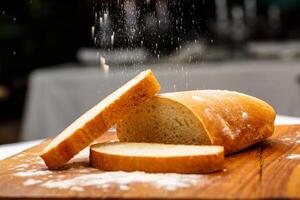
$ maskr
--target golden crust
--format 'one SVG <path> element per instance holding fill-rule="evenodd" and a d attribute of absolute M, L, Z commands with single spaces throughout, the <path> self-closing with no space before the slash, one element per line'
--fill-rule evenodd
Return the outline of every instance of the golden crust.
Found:
<path fill-rule="evenodd" d="M 136 156 L 120 155 L 104 153 L 100 151 L 97 151 L 97 148 L 102 145 L 107 145 L 107 142 L 102 144 L 95 144 L 90 147 L 90 165 L 95 168 L 102 170 L 109 171 L 142 171 L 154 173 L 179 173 L 190 174 L 205 173 L 209 173 L 221 170 L 224 168 L 224 150 L 214 153 L 203 155 L 176 156 L 162 157 Z"/>
<path fill-rule="evenodd" d="M 44 161 L 49 169 L 56 169 L 60 167 L 69 161 L 73 157 L 99 137 L 108 129 L 101 119 L 102 117 L 100 114 L 96 119 L 92 120 L 84 125 L 84 126 L 79 128 L 74 132 L 55 146 L 48 148 L 49 150 L 44 151 L 39 155 Z M 48 146 L 53 144 L 50 143 Z"/>
<path fill-rule="evenodd" d="M 152 97 L 160 90 L 160 86 L 150 69 L 141 73 L 133 79 L 95 106 L 73 123 L 54 139 L 52 141 L 43 151 L 40 155 L 45 162 L 49 169 L 56 169 L 62 166 L 66 163 L 73 157 L 99 137 L 108 129 L 119 121 L 138 105 Z"/>
<path fill-rule="evenodd" d="M 169 93 L 158 95 L 163 98 L 168 98 L 183 104 L 187 107 L 198 117 L 207 133 L 213 145 L 220 145 L 224 146 L 226 155 L 228 154 L 236 152 L 260 141 L 272 135 L 274 131 L 274 122 L 276 114 L 274 110 L 270 105 L 263 101 L 254 97 L 243 94 L 242 93 L 218 90 L 203 90 L 199 91 L 190 91 L 173 93 Z"/>

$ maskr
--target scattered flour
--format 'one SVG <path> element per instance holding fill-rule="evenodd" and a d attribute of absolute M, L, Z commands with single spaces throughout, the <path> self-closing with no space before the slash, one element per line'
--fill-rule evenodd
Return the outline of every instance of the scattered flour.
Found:
<path fill-rule="evenodd" d="M 25 168 L 31 165 L 27 164 L 19 164 L 21 165 L 18 165 L 15 167 L 22 168 L 20 167 Z"/>
<path fill-rule="evenodd" d="M 203 98 L 198 96 L 192 96 L 192 99 L 198 101 L 205 101 L 207 100 Z"/>
<path fill-rule="evenodd" d="M 247 120 L 249 117 L 248 113 L 246 112 L 242 112 L 242 118 L 245 120 Z"/>
<path fill-rule="evenodd" d="M 292 160 L 296 159 L 300 159 L 300 154 L 289 154 L 287 157 L 287 159 L 292 159 Z"/>
<path fill-rule="evenodd" d="M 13 175 L 23 177 L 32 176 L 39 176 L 52 174 L 52 172 L 50 171 L 43 170 L 45 171 L 30 170 L 32 171 L 26 171 L 18 172 Z"/>
<path fill-rule="evenodd" d="M 38 158 L 34 160 L 34 163 L 41 165 L 44 165 L 46 163 L 40 158 Z"/>
<path fill-rule="evenodd" d="M 45 165 L 45 162 L 42 160 L 38 161 L 35 161 L 36 164 L 41 165 Z"/>
<path fill-rule="evenodd" d="M 293 143 L 300 144 L 300 140 L 298 139 L 297 141 L 297 138 L 293 139 L 294 138 L 282 138 L 281 140 L 285 142 L 286 143 L 295 144 Z"/>
<path fill-rule="evenodd" d="M 224 134 L 228 136 L 232 139 L 234 139 L 240 132 L 240 130 L 236 131 L 237 132 L 232 131 L 225 120 L 219 115 L 217 115 L 217 116 L 223 127 L 223 129 L 222 129 Z"/>
<path fill-rule="evenodd" d="M 92 171 L 89 169 L 81 169 L 77 171 L 80 173 L 90 173 Z"/>
<path fill-rule="evenodd" d="M 18 171 L 23 171 L 27 169 L 25 168 L 10 168 L 13 170 Z"/>
<path fill-rule="evenodd" d="M 175 190 L 178 188 L 185 188 L 198 183 L 200 175 L 184 175 L 171 173 L 169 174 L 155 174 L 140 172 L 125 172 L 119 171 L 117 172 L 108 172 L 92 174 L 84 175 L 60 181 L 49 180 L 40 185 L 43 187 L 49 188 L 66 189 L 71 189 L 75 187 L 94 186 L 98 188 L 107 188 L 113 185 L 117 187 L 121 190 L 128 190 L 130 184 L 139 182 L 151 184 L 155 187 L 164 189 L 169 190 Z"/>
<path fill-rule="evenodd" d="M 30 185 L 34 185 L 38 184 L 42 182 L 42 180 L 31 179 L 27 179 L 24 183 L 24 185 L 28 185 L 26 186 Z"/>
<path fill-rule="evenodd" d="M 228 136 L 232 139 L 233 139 L 242 132 L 238 129 L 234 131 L 233 129 L 232 131 L 228 124 L 221 115 L 217 114 L 216 113 L 216 117 L 217 117 L 219 122 L 220 122 L 223 128 L 222 129 L 223 133 Z M 212 119 L 212 114 L 210 109 L 208 108 L 207 107 L 204 111 L 207 117 L 211 119 Z"/>
<path fill-rule="evenodd" d="M 206 115 L 209 119 L 212 119 L 212 114 L 210 109 L 208 108 L 207 107 L 204 111 Z"/>

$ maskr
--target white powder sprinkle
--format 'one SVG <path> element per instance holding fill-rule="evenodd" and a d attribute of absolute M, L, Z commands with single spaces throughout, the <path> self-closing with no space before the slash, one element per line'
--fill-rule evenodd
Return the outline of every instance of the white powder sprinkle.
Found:
<path fill-rule="evenodd" d="M 16 168 L 26 168 L 30 165 L 28 164 L 19 164 L 21 165 L 17 165 Z"/>
<path fill-rule="evenodd" d="M 222 129 L 223 133 L 228 136 L 232 139 L 233 139 L 242 132 L 238 129 L 234 131 L 233 129 L 232 131 L 228 124 L 221 115 L 217 114 L 216 116 L 220 122 L 223 128 Z M 204 111 L 207 117 L 211 119 L 212 119 L 212 114 L 210 109 L 208 108 L 207 107 Z"/>
<path fill-rule="evenodd" d="M 43 164 L 44 165 L 45 164 L 43 160 L 39 157 L 35 157 L 35 158 L 31 160 L 35 162 L 33 163 L 39 164 Z"/>
<path fill-rule="evenodd" d="M 12 168 L 12 170 L 19 171 L 23 171 L 27 169 L 25 168 Z"/>
<path fill-rule="evenodd" d="M 104 57 L 100 56 L 100 65 L 104 71 L 105 76 L 108 76 L 109 70 L 109 65 L 106 64 L 106 61 Z"/>
<path fill-rule="evenodd" d="M 35 185 L 42 182 L 41 180 L 31 179 L 27 179 L 24 183 L 24 185 L 28 186 L 29 185 Z"/>
<path fill-rule="evenodd" d="M 223 127 L 223 128 L 222 130 L 224 134 L 228 136 L 232 139 L 233 139 L 235 138 L 237 134 L 239 134 L 240 131 L 236 132 L 232 131 L 225 120 L 219 115 L 217 115 L 217 116 Z"/>
<path fill-rule="evenodd" d="M 205 113 L 210 114 L 210 110 L 211 109 L 207 108 L 203 111 L 205 111 Z"/>
<path fill-rule="evenodd" d="M 207 107 L 204 111 L 207 117 L 210 119 L 212 118 L 211 110 L 208 108 Z"/>
<path fill-rule="evenodd" d="M 44 170 L 46 171 L 42 171 L 30 170 L 32 171 L 28 171 L 18 172 L 13 175 L 22 177 L 33 176 L 39 176 L 53 174 L 51 173 L 53 172 L 49 171 Z"/>
<path fill-rule="evenodd" d="M 247 120 L 249 117 L 248 113 L 246 112 L 242 112 L 242 118 L 245 120 Z"/>
<path fill-rule="evenodd" d="M 290 141 L 292 139 L 290 138 L 284 138 L 280 140 L 284 141 Z"/>
<path fill-rule="evenodd" d="M 40 161 L 35 161 L 36 164 L 41 165 L 45 165 L 45 162 L 42 160 L 38 160 Z"/>
<path fill-rule="evenodd" d="M 198 96 L 192 96 L 192 99 L 198 101 L 205 101 L 207 100 L 203 98 Z"/>
<path fill-rule="evenodd" d="M 292 159 L 292 160 L 296 159 L 300 159 L 300 154 L 289 154 L 287 157 L 287 159 Z"/>
<path fill-rule="evenodd" d="M 89 169 L 81 169 L 77 171 L 80 173 L 90 173 L 92 171 Z"/>
<path fill-rule="evenodd" d="M 111 185 L 118 187 L 118 189 L 123 190 L 128 190 L 130 185 L 130 184 L 139 182 L 151 184 L 155 187 L 164 189 L 169 190 L 175 190 L 178 188 L 184 188 L 189 187 L 198 183 L 200 175 L 184 175 L 171 173 L 169 174 L 155 174 L 140 172 L 109 172 L 93 174 L 84 175 L 73 178 L 60 181 L 56 181 L 50 180 L 40 185 L 47 188 L 70 189 L 74 187 L 94 186 L 98 188 L 107 188 Z"/>

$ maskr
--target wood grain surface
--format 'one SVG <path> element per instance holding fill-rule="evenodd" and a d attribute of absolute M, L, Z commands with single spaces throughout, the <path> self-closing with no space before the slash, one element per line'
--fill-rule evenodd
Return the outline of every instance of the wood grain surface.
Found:
<path fill-rule="evenodd" d="M 0 162 L 0 198 L 39 198 L 43 197 L 52 198 L 161 198 L 180 198 L 184 199 L 191 198 L 193 199 L 222 198 L 300 198 L 300 125 L 293 126 L 278 126 L 273 136 L 267 140 L 233 155 L 227 156 L 225 160 L 225 170 L 217 173 L 196 175 L 191 176 L 187 175 L 161 174 L 162 181 L 169 177 L 175 177 L 177 181 L 187 180 L 187 185 L 178 185 L 172 188 L 166 187 L 158 181 L 154 182 L 146 182 L 142 180 L 133 181 L 124 186 L 120 182 L 112 180 L 112 183 L 104 178 L 105 185 L 101 182 L 94 184 L 89 184 L 86 180 L 78 186 L 72 182 L 73 179 L 80 176 L 105 174 L 105 173 L 89 167 L 88 162 L 88 155 L 83 155 L 71 160 L 71 162 L 61 170 L 53 171 L 48 170 L 38 155 L 41 150 L 49 141 L 43 143 Z M 99 142 L 116 139 L 116 133 L 108 132 L 99 139 Z M 59 187 L 50 183 L 64 181 Z M 140 176 L 147 176 L 147 173 Z M 159 187 L 154 183 L 158 183 Z"/>

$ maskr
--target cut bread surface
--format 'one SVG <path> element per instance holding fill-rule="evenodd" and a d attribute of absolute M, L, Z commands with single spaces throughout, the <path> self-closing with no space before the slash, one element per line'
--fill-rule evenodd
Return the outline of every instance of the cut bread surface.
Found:
<path fill-rule="evenodd" d="M 50 169 L 55 169 L 60 167 L 70 160 L 74 156 L 90 144 L 104 133 L 109 128 L 115 124 L 134 109 L 136 106 L 154 96 L 160 90 L 160 86 L 153 74 L 151 70 L 147 70 L 142 72 L 133 79 L 124 85 L 88 111 L 80 117 L 49 143 L 49 144 L 40 155 Z"/>
<path fill-rule="evenodd" d="M 121 142 L 151 142 L 173 144 L 195 144 L 206 145 L 211 144 L 224 146 L 226 154 L 230 154 L 238 151 L 258 142 L 272 135 L 274 128 L 275 112 L 273 108 L 265 102 L 259 99 L 241 93 L 228 91 L 216 90 L 201 90 L 199 91 L 189 91 L 161 94 L 142 104 L 131 114 L 122 119 L 117 125 L 117 131 L 118 137 Z"/>
<path fill-rule="evenodd" d="M 216 154 L 223 151 L 223 147 L 219 146 L 213 146 L 209 145 L 209 146 L 186 145 L 164 144 L 166 145 L 155 143 L 110 143 L 112 144 L 100 145 L 94 145 L 93 150 L 107 154 L 127 156 L 148 157 L 171 157 L 184 156 L 203 155 L 207 155 Z"/>
<path fill-rule="evenodd" d="M 211 145 L 207 146 L 187 145 L 158 144 L 156 143 L 131 143 L 116 142 L 112 143 L 105 143 L 92 145 L 90 151 L 90 165 L 101 170 L 112 171 L 135 171 L 158 172 L 196 173 L 207 173 L 222 170 L 224 165 L 224 148 L 221 146 L 215 146 Z"/>
<path fill-rule="evenodd" d="M 155 143 L 178 144 L 190 144 L 188 145 L 199 144 L 205 145 L 212 144 L 202 125 L 198 118 L 194 115 L 192 111 L 185 106 L 171 99 L 166 98 L 162 97 L 154 97 L 149 101 L 140 106 L 132 113 L 125 118 L 118 126 L 118 138 L 124 142 L 148 142 Z"/>

